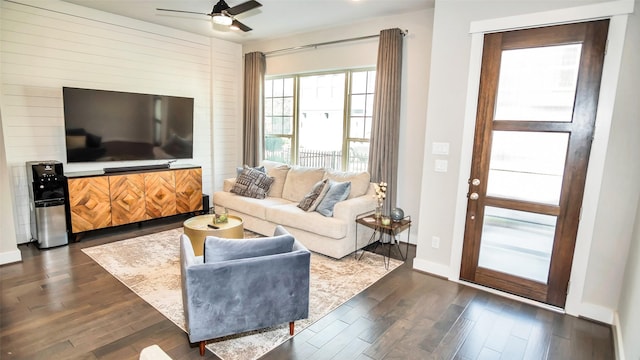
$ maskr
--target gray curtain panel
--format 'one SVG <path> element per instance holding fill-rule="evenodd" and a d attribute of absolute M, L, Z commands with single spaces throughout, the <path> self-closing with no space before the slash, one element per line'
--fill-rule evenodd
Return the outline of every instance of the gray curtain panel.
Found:
<path fill-rule="evenodd" d="M 396 204 L 399 133 L 401 92 L 403 35 L 401 29 L 395 28 L 380 31 L 376 72 L 375 96 L 373 107 L 373 120 L 370 144 L 370 153 L 368 167 L 373 182 L 383 181 L 388 183 L 384 209 L 387 214 Z"/>
<path fill-rule="evenodd" d="M 252 167 L 257 166 L 263 158 L 263 114 L 264 106 L 263 101 L 264 81 L 266 69 L 266 59 L 264 54 L 260 52 L 245 53 L 244 84 L 244 110 L 243 163 Z"/>

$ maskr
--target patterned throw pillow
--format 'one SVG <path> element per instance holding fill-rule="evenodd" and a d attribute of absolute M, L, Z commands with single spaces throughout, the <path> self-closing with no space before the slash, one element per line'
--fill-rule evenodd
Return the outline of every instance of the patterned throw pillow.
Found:
<path fill-rule="evenodd" d="M 304 197 L 298 205 L 298 207 L 305 211 L 310 212 L 315 210 L 315 209 L 326 193 L 329 187 L 328 184 L 328 179 L 319 181 L 315 184 L 310 192 L 304 196 Z"/>
<path fill-rule="evenodd" d="M 236 182 L 230 192 L 243 196 L 259 199 L 264 199 L 266 196 L 274 180 L 273 178 L 268 176 L 263 172 L 249 167 L 245 167 L 241 174 L 236 178 Z"/>
<path fill-rule="evenodd" d="M 244 168 L 248 166 L 249 165 L 245 165 L 240 167 L 236 167 L 236 177 L 240 175 L 244 169 Z M 259 166 L 257 167 L 252 167 L 255 169 L 264 173 L 266 173 L 266 170 L 264 166 Z"/>

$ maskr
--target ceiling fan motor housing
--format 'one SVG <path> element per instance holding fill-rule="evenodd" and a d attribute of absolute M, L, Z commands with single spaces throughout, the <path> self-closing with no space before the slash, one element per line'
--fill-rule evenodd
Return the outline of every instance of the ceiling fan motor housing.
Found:
<path fill-rule="evenodd" d="M 212 14 L 220 14 L 230 8 L 230 6 L 223 0 L 221 0 L 213 6 Z"/>

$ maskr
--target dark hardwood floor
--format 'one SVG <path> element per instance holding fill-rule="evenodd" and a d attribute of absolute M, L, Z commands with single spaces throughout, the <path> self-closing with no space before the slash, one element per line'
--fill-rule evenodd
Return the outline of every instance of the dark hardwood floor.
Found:
<path fill-rule="evenodd" d="M 409 261 L 360 294 L 263 357 L 267 359 L 587 359 L 614 359 L 612 331 L 608 326 L 526 305 L 462 285 L 412 270 L 412 260 L 416 249 L 410 246 Z M 197 347 L 190 347 L 185 333 L 81 252 L 83 248 L 180 226 L 184 218 L 177 217 L 172 219 L 122 227 L 114 230 L 95 232 L 68 246 L 41 251 L 32 245 L 20 245 L 23 262 L 1 266 L 0 341 L 0 359 L 137 359 L 142 348 L 156 343 L 174 359 L 218 359 L 209 352 L 203 357 L 199 356 Z"/>

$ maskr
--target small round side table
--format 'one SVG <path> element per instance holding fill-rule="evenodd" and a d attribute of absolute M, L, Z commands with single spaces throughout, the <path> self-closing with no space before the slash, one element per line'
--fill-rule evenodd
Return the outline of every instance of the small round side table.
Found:
<path fill-rule="evenodd" d="M 214 236 L 222 238 L 242 239 L 244 236 L 243 219 L 234 215 L 228 215 L 228 221 L 225 223 L 213 223 L 214 214 L 207 214 L 193 217 L 185 220 L 183 224 L 184 230 L 184 234 L 188 236 L 192 244 L 195 256 L 199 256 L 203 255 L 205 236 Z M 219 228 L 215 229 L 208 226 L 210 224 Z"/>

